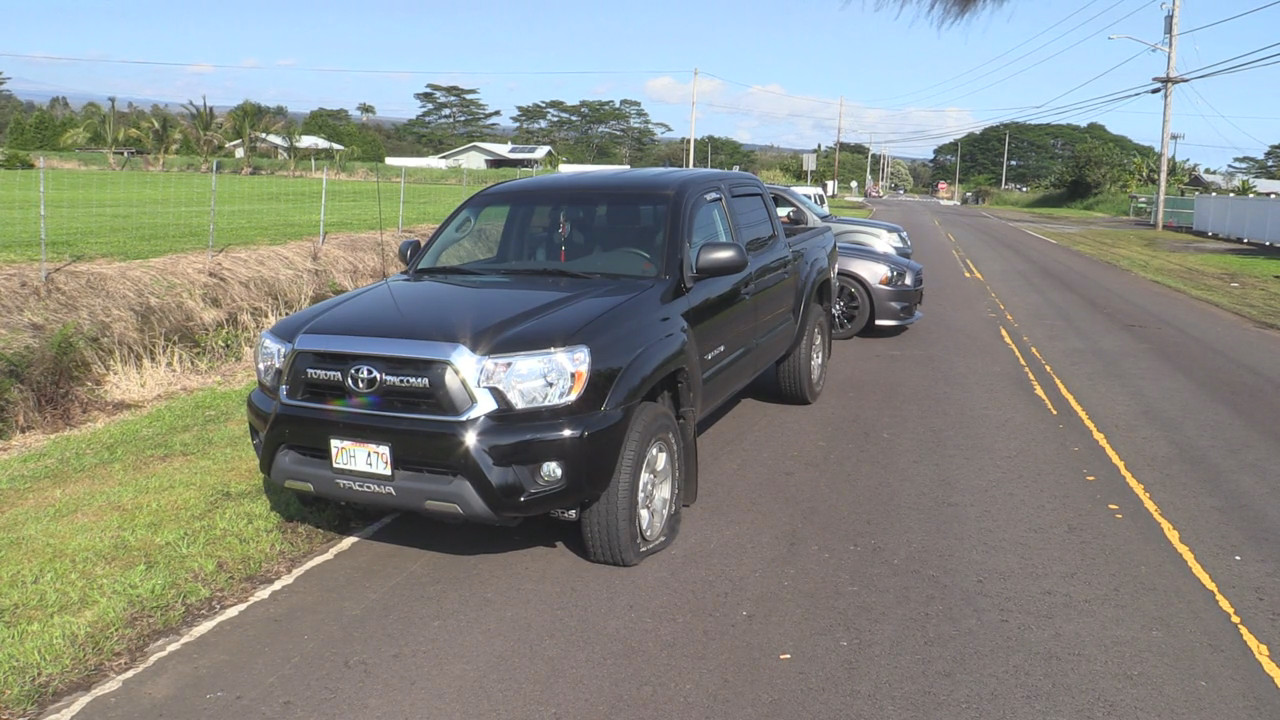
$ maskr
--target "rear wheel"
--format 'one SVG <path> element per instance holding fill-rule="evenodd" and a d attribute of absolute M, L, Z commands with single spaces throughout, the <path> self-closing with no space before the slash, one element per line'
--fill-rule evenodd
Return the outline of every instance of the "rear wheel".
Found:
<path fill-rule="evenodd" d="M 864 330 L 872 315 L 872 307 L 868 291 L 862 284 L 853 278 L 840 274 L 833 304 L 832 319 L 832 339 L 843 340 L 853 337 Z"/>
<path fill-rule="evenodd" d="M 658 403 L 646 402 L 640 405 L 633 418 L 613 477 L 604 494 L 581 512 L 581 527 L 587 558 L 594 562 L 620 566 L 633 566 L 648 556 L 661 550 L 673 541 L 679 527 L 684 464 L 678 424 L 670 409 Z"/>
<path fill-rule="evenodd" d="M 802 335 L 799 342 L 777 366 L 777 379 L 783 397 L 786 401 L 796 404 L 811 404 L 817 400 L 824 386 L 831 345 L 830 328 L 830 313 L 815 301 L 810 303 L 806 311 Z"/>

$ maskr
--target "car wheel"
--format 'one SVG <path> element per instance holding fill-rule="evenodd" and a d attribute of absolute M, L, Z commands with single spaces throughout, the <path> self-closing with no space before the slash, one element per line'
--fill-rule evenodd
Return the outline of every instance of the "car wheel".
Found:
<path fill-rule="evenodd" d="M 836 296 L 833 303 L 832 323 L 832 338 L 839 340 L 844 340 L 855 336 L 865 328 L 872 316 L 872 305 L 868 291 L 860 282 L 848 276 L 839 275 Z"/>
<path fill-rule="evenodd" d="M 802 335 L 799 343 L 777 365 L 777 379 L 784 400 L 796 404 L 811 404 L 817 400 L 824 386 L 831 346 L 830 327 L 830 313 L 815 301 L 810 303 L 806 311 Z"/>
<path fill-rule="evenodd" d="M 684 460 L 677 421 L 669 408 L 657 403 L 643 402 L 637 409 L 627 433 L 622 452 L 609 485 L 602 496 L 583 510 L 580 523 L 587 558 L 593 562 L 618 566 L 632 566 L 669 545 L 674 540 L 679 526 L 684 467 Z"/>

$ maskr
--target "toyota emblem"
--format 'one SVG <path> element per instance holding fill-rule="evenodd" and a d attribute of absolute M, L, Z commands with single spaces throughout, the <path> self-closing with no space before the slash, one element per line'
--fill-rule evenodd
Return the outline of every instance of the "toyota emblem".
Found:
<path fill-rule="evenodd" d="M 379 386 L 381 379 L 381 373 L 374 367 L 367 365 L 358 365 L 350 368 L 346 375 L 346 385 L 353 391 L 366 394 L 374 391 Z"/>

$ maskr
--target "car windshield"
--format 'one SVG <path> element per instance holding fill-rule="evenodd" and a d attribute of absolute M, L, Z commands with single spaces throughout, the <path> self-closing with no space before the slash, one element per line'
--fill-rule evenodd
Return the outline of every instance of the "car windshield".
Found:
<path fill-rule="evenodd" d="M 822 218 L 832 215 L 829 211 L 817 204 L 801 193 L 795 193 L 796 198 L 800 204 L 806 208 L 809 212 L 813 213 L 819 217 Z"/>
<path fill-rule="evenodd" d="M 582 193 L 530 194 L 502 193 L 472 199 L 436 232 L 411 272 L 429 275 L 433 268 L 465 268 L 464 273 L 491 274 L 544 274 L 562 277 L 626 276 L 631 277 L 657 277 L 664 271 L 667 242 L 668 197 L 634 194 Z"/>

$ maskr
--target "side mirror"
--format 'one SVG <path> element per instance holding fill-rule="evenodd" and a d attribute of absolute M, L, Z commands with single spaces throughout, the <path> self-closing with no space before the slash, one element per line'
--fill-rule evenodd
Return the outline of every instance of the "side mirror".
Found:
<path fill-rule="evenodd" d="M 708 242 L 698 248 L 694 266 L 694 275 L 700 278 L 716 277 L 740 273 L 747 269 L 749 261 L 746 251 L 741 245 L 733 242 Z"/>
<path fill-rule="evenodd" d="M 807 221 L 806 214 L 799 208 L 792 208 L 787 214 L 787 218 L 789 223 L 794 226 L 803 226 L 807 225 Z"/>
<path fill-rule="evenodd" d="M 402 264 L 407 267 L 412 258 L 421 250 L 421 243 L 415 239 L 406 239 L 400 245 L 398 251 L 398 256 Z"/>

